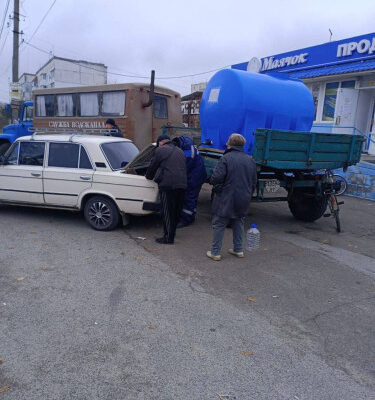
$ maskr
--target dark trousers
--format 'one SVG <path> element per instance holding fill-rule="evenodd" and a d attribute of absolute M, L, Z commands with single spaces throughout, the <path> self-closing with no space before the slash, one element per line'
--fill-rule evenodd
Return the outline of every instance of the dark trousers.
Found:
<path fill-rule="evenodd" d="M 201 186 L 196 186 L 194 187 L 188 187 L 185 193 L 185 198 L 183 207 L 181 215 L 181 221 L 185 224 L 189 224 L 194 222 L 197 209 L 197 204 L 199 195 L 201 188 Z"/>
<path fill-rule="evenodd" d="M 233 232 L 233 250 L 236 252 L 243 252 L 243 243 L 244 223 L 245 217 L 231 218 L 226 218 L 215 215 L 213 215 L 212 223 L 213 231 L 213 241 L 211 251 L 212 255 L 220 255 L 221 252 L 222 242 L 225 230 L 230 221 Z"/>
<path fill-rule="evenodd" d="M 173 243 L 177 227 L 183 206 L 185 195 L 185 190 L 181 189 L 160 189 L 161 215 L 163 223 L 164 235 L 165 240 L 169 243 Z"/>

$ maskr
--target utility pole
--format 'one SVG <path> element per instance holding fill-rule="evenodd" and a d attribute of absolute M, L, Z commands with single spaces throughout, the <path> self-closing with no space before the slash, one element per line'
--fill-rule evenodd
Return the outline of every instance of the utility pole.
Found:
<path fill-rule="evenodd" d="M 12 82 L 14 83 L 18 82 L 19 74 L 19 23 L 20 19 L 19 8 L 19 0 L 14 0 L 14 7 L 13 20 L 14 24 L 13 35 L 13 48 L 12 71 Z"/>

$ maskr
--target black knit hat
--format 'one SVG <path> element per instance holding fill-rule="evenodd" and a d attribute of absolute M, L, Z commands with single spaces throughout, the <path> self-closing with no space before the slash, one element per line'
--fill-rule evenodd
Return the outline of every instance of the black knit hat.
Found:
<path fill-rule="evenodd" d="M 157 146 L 159 146 L 159 143 L 164 140 L 170 140 L 170 137 L 168 135 L 164 134 L 160 135 L 157 139 Z"/>
<path fill-rule="evenodd" d="M 106 120 L 106 124 L 111 124 L 109 125 L 115 126 L 116 124 L 114 120 L 115 119 L 110 118 Z"/>

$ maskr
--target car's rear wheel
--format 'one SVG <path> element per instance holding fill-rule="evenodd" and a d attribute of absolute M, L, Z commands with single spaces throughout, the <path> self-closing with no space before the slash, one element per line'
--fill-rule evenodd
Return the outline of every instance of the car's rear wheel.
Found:
<path fill-rule="evenodd" d="M 103 196 L 92 196 L 86 203 L 84 209 L 84 216 L 86 220 L 93 229 L 103 231 L 109 231 L 114 229 L 118 226 L 120 217 L 118 210 L 115 204 L 112 200 L 107 197 Z"/>

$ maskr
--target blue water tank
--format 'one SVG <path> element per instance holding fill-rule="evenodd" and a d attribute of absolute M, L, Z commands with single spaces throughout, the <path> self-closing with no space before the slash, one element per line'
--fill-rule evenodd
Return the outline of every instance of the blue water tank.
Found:
<path fill-rule="evenodd" d="M 292 79 L 281 73 L 268 75 L 231 69 L 226 69 L 218 72 L 211 78 L 203 94 L 200 109 L 200 117 L 202 133 L 202 142 L 212 141 L 213 145 L 208 147 L 219 149 L 225 149 L 227 140 L 232 133 L 241 133 L 246 139 L 245 152 L 252 154 L 254 142 L 254 133 L 257 128 L 264 128 L 281 130 L 310 131 L 314 116 L 314 103 L 311 93 L 300 80 Z"/>

